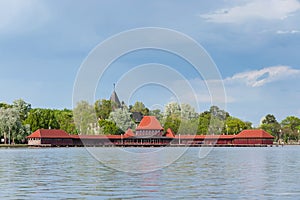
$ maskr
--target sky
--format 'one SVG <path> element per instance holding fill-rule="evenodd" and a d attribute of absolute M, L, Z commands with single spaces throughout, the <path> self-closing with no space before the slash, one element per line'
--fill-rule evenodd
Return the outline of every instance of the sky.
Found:
<path fill-rule="evenodd" d="M 209 109 L 212 104 L 225 103 L 225 108 L 231 115 L 258 125 L 263 116 L 273 113 L 279 122 L 289 115 L 300 117 L 300 53 L 300 0 L 278 0 L 262 1 L 258 0 L 174 1 L 107 1 L 31 0 L 0 0 L 0 102 L 12 103 L 16 99 L 22 98 L 34 107 L 51 108 L 73 108 L 74 86 L 83 64 L 97 46 L 113 36 L 129 30 L 147 27 L 156 27 L 175 31 L 191 38 L 207 52 L 219 73 L 219 79 L 212 79 L 199 75 L 192 65 L 181 57 L 158 49 L 144 49 L 133 51 L 114 60 L 98 81 L 94 95 L 95 99 L 108 99 L 113 89 L 113 83 L 116 83 L 116 90 L 120 98 L 128 105 L 140 100 L 150 108 L 162 108 L 170 101 L 195 104 L 199 112 Z M 212 100 L 211 96 L 217 96 L 225 91 L 226 98 Z M 180 40 L 176 44 L 190 54 L 189 50 Z M 114 45 L 122 47 L 128 40 Z M 141 84 L 146 78 L 148 84 Z M 99 63 L 103 56 L 98 55 Z M 211 84 L 212 90 L 207 86 Z M 219 88 L 214 88 L 215 83 Z M 139 85 L 129 85 L 134 83 Z"/>

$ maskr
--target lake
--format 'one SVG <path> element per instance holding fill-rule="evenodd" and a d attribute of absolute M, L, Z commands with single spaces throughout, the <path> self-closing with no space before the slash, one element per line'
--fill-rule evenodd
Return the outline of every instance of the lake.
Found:
<path fill-rule="evenodd" d="M 300 146 L 286 146 L 282 147 L 237 148 L 225 147 L 214 148 L 205 156 L 199 157 L 200 148 L 187 148 L 183 155 L 168 164 L 173 155 L 183 150 L 179 147 L 175 148 L 169 147 L 166 152 L 160 153 L 160 149 L 152 148 L 126 148 L 122 149 L 116 148 L 42 148 L 0 149 L 0 199 L 138 199 L 299 199 L 300 191 Z M 156 152 L 156 157 L 147 153 L 150 152 Z M 98 158 L 97 152 L 103 156 Z M 145 156 L 137 156 L 140 154 Z"/>

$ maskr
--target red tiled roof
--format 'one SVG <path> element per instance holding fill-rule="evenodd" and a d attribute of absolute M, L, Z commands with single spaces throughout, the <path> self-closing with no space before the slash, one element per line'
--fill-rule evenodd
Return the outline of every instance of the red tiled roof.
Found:
<path fill-rule="evenodd" d="M 260 138 L 273 139 L 274 137 L 267 132 L 263 130 L 244 130 L 238 134 L 235 138 Z"/>
<path fill-rule="evenodd" d="M 123 137 L 120 135 L 73 135 L 69 137 L 72 137 L 70 138 L 79 139 L 120 139 Z"/>
<path fill-rule="evenodd" d="M 137 130 L 163 130 L 163 128 L 160 123 L 156 118 L 155 116 L 144 116 L 139 125 L 136 129 Z"/>
<path fill-rule="evenodd" d="M 171 129 L 169 128 L 168 128 L 166 133 L 166 137 L 174 138 L 175 136 L 175 135 Z"/>
<path fill-rule="evenodd" d="M 181 138 L 179 139 L 202 139 L 200 140 L 209 139 L 232 139 L 236 136 L 232 135 L 179 135 L 181 136 L 177 135 L 174 137 L 177 139 Z"/>
<path fill-rule="evenodd" d="M 124 137 L 133 137 L 134 135 L 133 131 L 130 129 L 129 129 L 125 132 Z"/>
<path fill-rule="evenodd" d="M 30 135 L 26 137 L 28 138 L 71 138 L 71 137 L 68 133 L 63 130 L 53 129 L 39 129 L 37 130 Z"/>

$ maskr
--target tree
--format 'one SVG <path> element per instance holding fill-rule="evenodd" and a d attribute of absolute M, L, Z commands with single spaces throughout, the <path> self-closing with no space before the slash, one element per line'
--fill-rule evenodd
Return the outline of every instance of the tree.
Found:
<path fill-rule="evenodd" d="M 204 112 L 200 114 L 199 119 L 199 126 L 198 124 L 197 134 L 220 134 L 223 132 L 224 128 L 224 123 L 226 119 L 231 115 L 225 111 L 220 109 L 216 106 L 211 106 L 209 110 Z"/>
<path fill-rule="evenodd" d="M 163 114 L 162 114 L 160 109 L 156 109 L 154 110 L 150 110 L 149 113 L 150 116 L 155 116 L 158 120 L 158 121 L 162 122 L 163 116 Z"/>
<path fill-rule="evenodd" d="M 23 122 L 23 124 L 27 124 L 30 126 L 30 130 L 33 132 L 39 129 L 60 129 L 60 127 L 59 123 L 56 118 L 55 111 L 50 109 L 44 109 L 38 108 L 36 109 L 31 109 L 29 113 L 28 112 L 28 116 Z"/>
<path fill-rule="evenodd" d="M 174 133 L 178 133 L 178 132 L 181 122 L 180 118 L 179 118 L 175 116 L 167 116 L 169 117 L 165 118 L 164 122 L 164 126 L 165 132 L 169 127 Z"/>
<path fill-rule="evenodd" d="M 0 108 L 7 109 L 7 108 L 11 108 L 13 106 L 6 103 L 0 102 Z"/>
<path fill-rule="evenodd" d="M 136 112 L 140 112 L 145 116 L 149 115 L 149 109 L 147 108 L 146 107 L 142 102 L 137 101 L 133 106 L 130 106 L 130 111 L 131 113 Z"/>
<path fill-rule="evenodd" d="M 237 118 L 233 117 L 228 117 L 226 120 L 225 124 L 226 124 L 224 128 L 225 128 L 224 131 L 225 132 L 229 134 L 236 134 L 242 131 L 243 130 L 247 129 L 251 129 L 251 124 L 244 122 L 241 120 Z"/>
<path fill-rule="evenodd" d="M 198 114 L 193 107 L 188 104 L 181 104 L 180 109 L 181 107 L 181 119 L 184 120 L 192 120 L 197 118 L 198 116 Z"/>
<path fill-rule="evenodd" d="M 179 104 L 175 102 L 172 102 L 168 103 L 165 107 L 164 114 L 164 118 L 171 117 L 173 117 L 180 118 L 181 114 L 181 109 Z"/>
<path fill-rule="evenodd" d="M 229 113 L 223 110 L 219 109 L 219 107 L 215 106 L 211 106 L 209 111 L 211 114 L 213 116 L 217 118 L 222 121 L 222 120 L 226 120 L 226 118 L 230 116 Z"/>
<path fill-rule="evenodd" d="M 198 122 L 199 124 L 198 119 L 194 119 L 190 120 L 182 120 L 180 123 L 179 130 L 178 128 L 177 134 L 188 135 L 195 135 L 197 132 L 198 124 Z"/>
<path fill-rule="evenodd" d="M 99 129 L 98 122 L 95 111 L 93 106 L 91 105 L 86 101 L 80 101 L 82 102 L 78 102 L 75 108 L 73 109 L 74 121 L 78 130 L 80 134 L 97 134 L 99 133 Z"/>
<path fill-rule="evenodd" d="M 5 108 L 0 108 L 0 129 L 1 137 L 5 138 L 4 139 L 5 144 L 10 143 L 8 144 L 15 143 L 20 143 L 25 141 L 25 137 L 29 134 L 29 130 L 28 126 L 23 126 L 20 116 L 20 114 L 16 108 L 9 108 L 3 109 Z"/>
<path fill-rule="evenodd" d="M 281 132 L 281 127 L 279 123 L 277 121 L 274 115 L 270 114 L 266 115 L 264 119 L 263 119 L 261 124 L 260 127 L 262 129 L 270 133 L 274 136 L 275 136 L 277 141 L 280 139 L 281 135 L 280 136 Z"/>
<path fill-rule="evenodd" d="M 282 120 L 281 124 L 283 127 L 287 127 L 291 129 L 292 131 L 296 131 L 298 126 L 300 126 L 300 119 L 297 117 L 293 116 L 289 116 L 287 117 L 283 120 Z"/>
<path fill-rule="evenodd" d="M 103 99 L 101 100 L 97 100 L 94 105 L 96 114 L 99 119 L 108 119 L 110 114 L 112 111 L 112 104 L 111 100 L 107 100 Z"/>
<path fill-rule="evenodd" d="M 102 134 L 108 135 L 113 134 L 114 134 L 118 135 L 123 133 L 123 131 L 119 128 L 118 128 L 116 124 L 112 121 L 101 119 L 99 120 L 100 132 Z"/>
<path fill-rule="evenodd" d="M 298 117 L 293 116 L 289 116 L 282 120 L 281 124 L 282 128 L 282 133 L 284 133 L 284 138 L 285 142 L 288 142 L 288 140 L 299 140 L 299 136 L 300 120 Z"/>
<path fill-rule="evenodd" d="M 23 122 L 28 116 L 28 114 L 31 109 L 31 104 L 27 103 L 23 100 L 21 99 L 17 99 L 19 100 L 15 100 L 13 103 L 13 107 L 16 108 L 19 113 L 20 117 L 20 118 Z"/>
<path fill-rule="evenodd" d="M 204 111 L 206 112 L 201 113 L 199 117 L 199 122 L 197 130 L 197 134 L 206 135 L 208 132 L 209 125 L 210 123 L 211 115 L 209 111 Z"/>
<path fill-rule="evenodd" d="M 116 110 L 110 113 L 109 120 L 115 123 L 122 131 L 122 133 L 123 133 L 129 128 L 133 129 L 134 123 L 131 118 L 131 114 L 126 106 L 123 106 L 123 108 L 116 109 Z"/>
<path fill-rule="evenodd" d="M 78 134 L 74 120 L 73 113 L 71 110 L 65 109 L 63 110 L 54 110 L 55 116 L 56 119 L 59 124 L 60 129 L 65 131 L 70 134 Z"/>

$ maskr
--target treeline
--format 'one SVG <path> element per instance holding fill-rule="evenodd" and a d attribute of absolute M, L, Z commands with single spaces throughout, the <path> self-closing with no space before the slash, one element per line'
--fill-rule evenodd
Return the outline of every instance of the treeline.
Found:
<path fill-rule="evenodd" d="M 252 123 L 240 119 L 232 116 L 227 112 L 215 106 L 211 106 L 210 109 L 201 113 L 197 113 L 194 108 L 187 104 L 180 104 L 173 102 L 166 105 L 163 112 L 158 109 L 154 110 L 150 110 L 141 102 L 137 102 L 133 105 L 127 106 L 123 103 L 120 107 L 110 100 L 98 100 L 92 105 L 85 101 L 79 102 L 73 110 L 66 109 L 60 110 L 55 109 L 31 108 L 31 104 L 20 99 L 13 102 L 13 104 L 0 103 L 0 135 L 2 143 L 22 143 L 26 142 L 26 136 L 38 129 L 61 129 L 71 134 L 123 134 L 128 128 L 135 129 L 139 122 L 136 116 L 143 115 L 151 115 L 156 116 L 165 129 L 171 128 L 175 134 L 236 134 L 245 129 L 252 129 Z M 286 142 L 290 140 L 298 141 L 300 138 L 300 118 L 293 116 L 289 116 L 279 123 L 276 119 L 274 115 L 268 114 L 264 119 L 259 127 L 271 133 L 277 140 L 283 140 Z"/>

